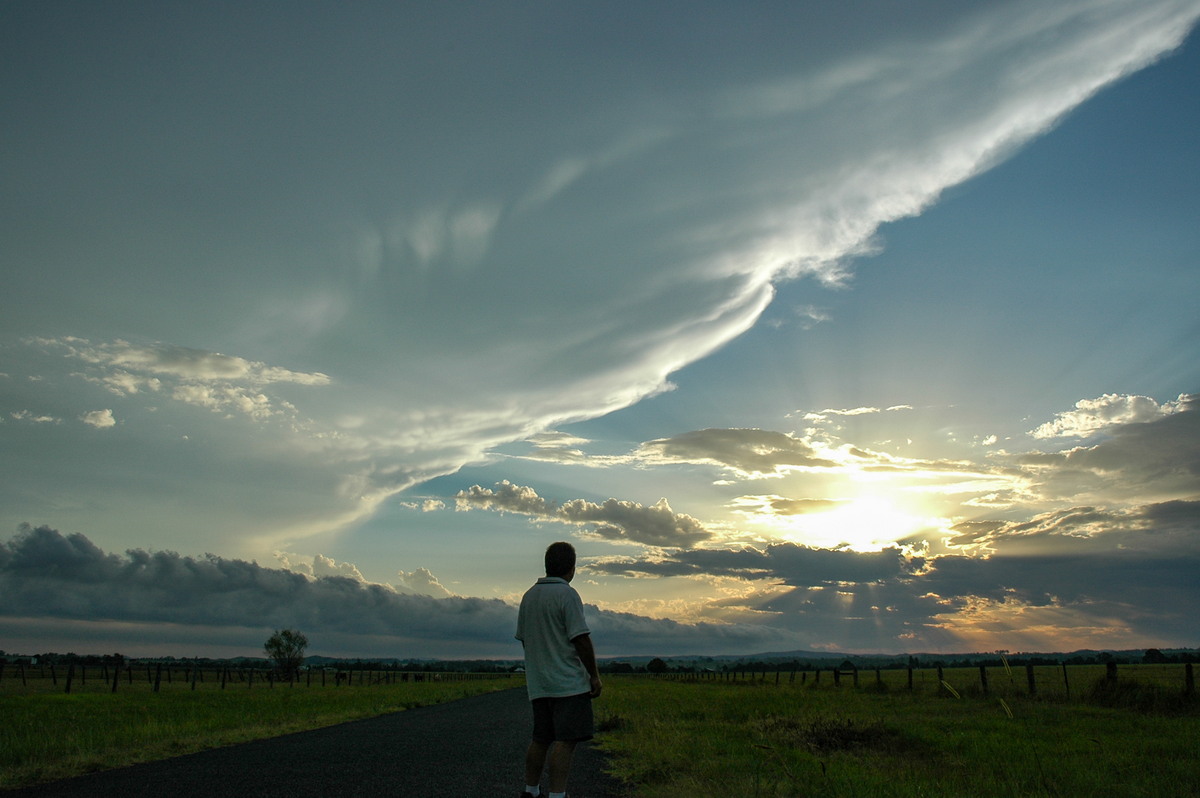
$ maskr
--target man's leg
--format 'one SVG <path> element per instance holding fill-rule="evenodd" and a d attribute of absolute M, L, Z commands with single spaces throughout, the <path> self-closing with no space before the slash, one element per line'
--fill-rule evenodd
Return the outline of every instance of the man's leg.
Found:
<path fill-rule="evenodd" d="M 549 749 L 548 759 L 549 771 L 549 790 L 552 794 L 565 792 L 574 750 L 577 743 L 573 742 L 556 741 Z"/>
<path fill-rule="evenodd" d="M 530 743 L 527 751 L 525 769 L 525 784 L 530 786 L 538 785 L 546 762 L 549 745 L 535 740 Z"/>

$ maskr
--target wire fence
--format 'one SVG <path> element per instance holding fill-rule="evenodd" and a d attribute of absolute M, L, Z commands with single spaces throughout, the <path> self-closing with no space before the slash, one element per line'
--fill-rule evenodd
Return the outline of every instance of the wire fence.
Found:
<path fill-rule="evenodd" d="M 322 688 L 357 687 L 415 682 L 449 682 L 512 678 L 513 674 L 505 672 L 414 671 L 394 669 L 346 668 L 313 668 L 284 673 L 268 669 L 241 667 L 185 666 L 159 663 L 114 663 L 87 665 L 80 663 L 27 665 L 23 664 L 0 664 L 0 693 L 39 692 L 97 692 L 185 690 Z"/>

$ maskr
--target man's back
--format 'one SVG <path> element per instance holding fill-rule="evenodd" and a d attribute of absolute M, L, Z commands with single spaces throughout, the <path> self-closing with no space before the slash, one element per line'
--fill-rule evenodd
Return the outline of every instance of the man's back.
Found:
<path fill-rule="evenodd" d="M 520 607 L 516 637 L 522 641 L 525 649 L 526 677 L 530 699 L 576 695 L 590 691 L 589 676 L 571 640 L 588 633 L 580 597 L 564 578 L 556 577 L 542 577 L 524 594 Z"/>

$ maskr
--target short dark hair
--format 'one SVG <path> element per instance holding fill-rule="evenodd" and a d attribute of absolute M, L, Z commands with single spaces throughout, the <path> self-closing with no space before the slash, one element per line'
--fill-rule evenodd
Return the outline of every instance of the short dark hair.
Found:
<path fill-rule="evenodd" d="M 550 544 L 545 553 L 545 570 L 547 576 L 565 577 L 575 568 L 576 560 L 576 553 L 574 548 L 570 543 L 561 541 Z"/>

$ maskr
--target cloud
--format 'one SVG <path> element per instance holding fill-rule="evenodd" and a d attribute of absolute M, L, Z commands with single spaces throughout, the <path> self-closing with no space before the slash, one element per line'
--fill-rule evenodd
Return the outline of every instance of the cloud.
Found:
<path fill-rule="evenodd" d="M 38 424 L 51 423 L 59 423 L 60 419 L 47 415 L 36 415 L 27 410 L 10 412 L 10 417 L 18 421 L 26 421 Z"/>
<path fill-rule="evenodd" d="M 819 549 L 789 543 L 727 549 L 697 549 L 656 556 L 599 558 L 589 564 L 589 571 L 616 576 L 738 580 L 758 587 L 709 600 L 697 613 L 723 619 L 744 618 L 806 635 L 812 645 L 824 639 L 848 650 L 952 650 L 1017 639 L 1026 650 L 1059 650 L 1086 646 L 1088 632 L 1105 633 L 1106 645 L 1145 646 L 1190 639 L 1188 610 L 1200 597 L 1200 584 L 1193 578 L 1200 561 L 1200 501 L 1148 505 L 1121 512 L 1082 507 L 1038 516 L 1022 522 L 978 522 L 960 525 L 958 531 L 988 543 L 990 553 L 919 555 L 894 547 L 877 552 Z M 1026 628 L 1037 617 L 1037 631 Z"/>
<path fill-rule="evenodd" d="M 314 649 L 347 656 L 368 654 L 388 657 L 467 656 L 520 657 L 520 648 L 514 638 L 517 608 L 502 601 L 446 595 L 439 597 L 398 590 L 339 573 L 313 576 L 210 555 L 197 559 L 166 551 L 129 550 L 124 556 L 106 553 L 81 534 L 64 535 L 47 527 L 25 527 L 7 543 L 0 543 L 0 589 L 6 598 L 0 613 L 7 622 L 30 618 L 107 623 L 186 625 L 203 628 L 212 643 L 220 646 L 222 636 L 242 640 L 248 628 L 298 627 L 309 637 Z M 795 635 L 777 629 L 721 624 L 686 624 L 607 611 L 588 604 L 587 619 L 605 654 L 685 653 L 695 651 L 737 651 L 781 642 L 797 643 Z M 440 586 L 426 568 L 400 574 L 407 587 L 421 586 L 423 594 Z M 335 639 L 343 649 L 331 651 L 323 640 Z M 321 569 L 344 570 L 326 559 Z"/>
<path fill-rule="evenodd" d="M 101 430 L 115 426 L 116 422 L 111 409 L 103 409 L 84 413 L 80 418 L 84 423 Z"/>
<path fill-rule="evenodd" d="M 995 164 L 1101 88 L 1179 46 L 1198 13 L 1190 2 L 1061 2 L 862 9 L 850 4 L 816 16 L 802 3 L 765 16 L 716 10 L 679 15 L 634 3 L 621 10 L 630 30 L 654 30 L 655 46 L 598 51 L 611 11 L 570 6 L 539 17 L 547 35 L 531 42 L 523 13 L 463 15 L 448 7 L 384 13 L 372 6 L 297 16 L 319 46 L 294 70 L 264 70 L 263 54 L 290 47 L 283 29 L 247 6 L 239 23 L 166 31 L 156 15 L 116 32 L 103 54 L 85 30 L 49 41 L 31 38 L 20 52 L 37 86 L 11 115 L 28 121 L 9 155 L 21 168 L 9 183 L 72 199 L 2 222 L 6 262 L 28 264 L 11 285 L 12 329 L 47 331 L 22 354 L 46 380 L 25 406 L 40 416 L 74 418 L 98 405 L 62 384 L 62 354 L 146 446 L 130 485 L 175 474 L 173 489 L 139 503 L 143 538 L 185 544 L 207 529 L 254 528 L 263 551 L 360 522 L 401 490 L 485 459 L 495 448 L 571 422 L 601 416 L 667 390 L 670 374 L 718 350 L 756 324 L 781 281 L 809 277 L 824 285 L 846 284 L 854 258 L 876 250 L 880 225 L 919 213 L 946 190 Z M 716 431 L 653 441 L 643 451 L 654 462 L 706 462 L 749 477 L 824 466 L 822 453 L 785 433 Z M 40 488 L 79 525 L 103 510 L 106 536 L 129 536 L 128 507 L 81 477 Z M 137 52 L 146 38 L 174 36 L 186 56 L 161 66 L 164 85 L 186 82 L 195 91 L 145 104 L 139 75 L 106 53 Z M 686 542 L 705 539 L 694 525 L 654 533 L 669 508 L 580 507 L 583 515 L 645 515 L 645 530 L 590 520 L 596 533 Z M 112 114 L 47 138 L 35 135 L 57 121 L 48 111 L 98 97 L 137 115 Z M 3 452 L 5 470 L 52 469 L 65 451 L 31 438 Z M 200 507 L 223 479 L 257 473 L 257 490 L 232 491 L 191 528 L 173 511 L 178 502 Z M 14 522 L 32 516 L 31 491 L 17 486 L 0 495 Z M 127 453 L 86 440 L 66 453 L 102 462 Z M 42 275 L 49 269 L 69 288 L 47 302 Z M 246 76 L 244 93 L 207 78 L 227 72 Z M 81 170 L 62 169 L 71 153 L 96 152 Z M 99 69 L 58 68 L 76 52 Z M 576 447 L 543 448 L 565 461 Z M 181 207 L 177 186 L 196 186 Z M 175 410 L 210 410 L 205 421 Z M 213 109 L 197 127 L 196 108 Z M 343 33 L 364 45 L 341 47 Z"/>
<path fill-rule="evenodd" d="M 1075 411 L 1058 417 L 1073 430 L 1081 424 L 1094 432 L 1104 429 L 1104 437 L 1092 446 L 1081 446 L 1058 452 L 1034 452 L 1009 456 L 1007 460 L 1026 470 L 1032 483 L 1030 490 L 1043 500 L 1146 501 L 1193 498 L 1200 487 L 1200 398 L 1194 395 L 1181 395 L 1177 401 L 1158 406 L 1153 400 L 1108 398 L 1077 404 L 1083 419 Z"/>
<path fill-rule="evenodd" d="M 656 547 L 687 547 L 712 537 L 712 533 L 693 517 L 674 512 L 665 498 L 651 506 L 611 498 L 600 504 L 577 498 L 560 504 L 539 496 L 532 487 L 514 485 L 506 480 L 490 489 L 475 485 L 455 495 L 459 510 L 480 509 L 518 513 L 538 519 L 582 526 L 591 534 L 607 539 L 633 542 Z"/>
<path fill-rule="evenodd" d="M 641 445 L 636 454 L 644 462 L 652 464 L 686 463 L 715 465 L 729 469 L 744 477 L 776 476 L 791 470 L 834 467 L 837 463 L 819 454 L 810 443 L 785 433 L 756 429 L 707 429 L 647 442 Z"/>
<path fill-rule="evenodd" d="M 1185 403 L 1195 402 L 1189 397 L 1181 395 L 1177 401 L 1160 404 L 1150 397 L 1106 394 L 1098 398 L 1078 400 L 1073 410 L 1057 414 L 1054 420 L 1041 425 L 1028 434 L 1039 439 L 1062 437 L 1087 438 L 1117 426 L 1133 423 L 1148 423 L 1184 409 Z"/>

